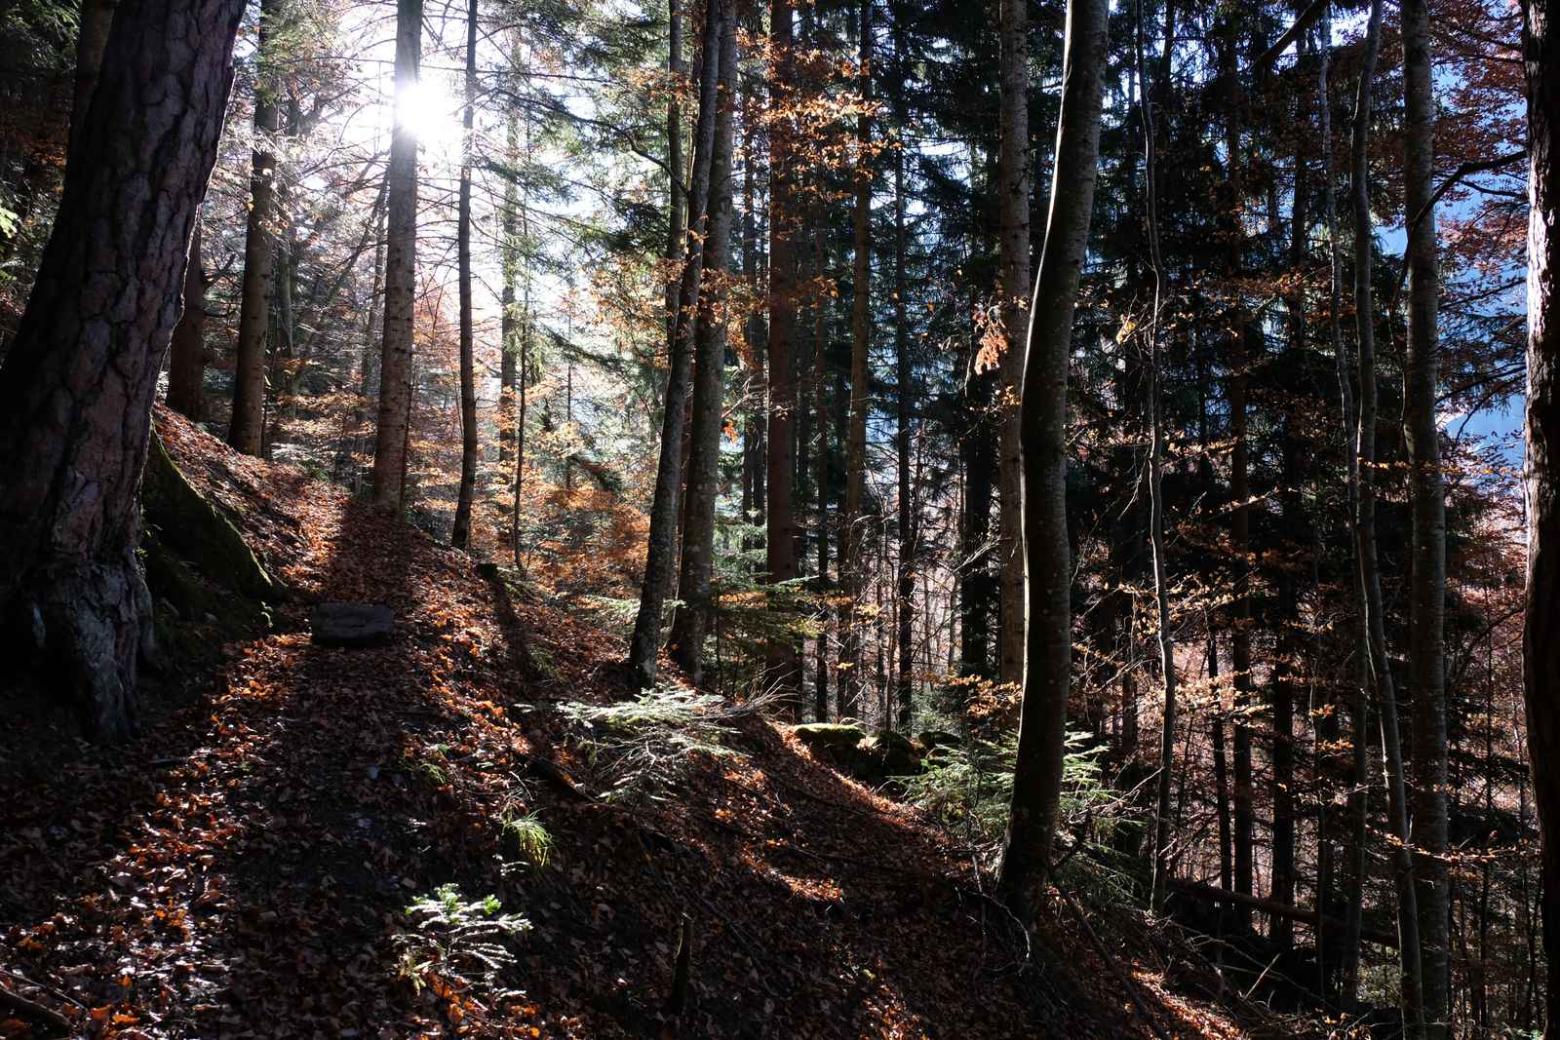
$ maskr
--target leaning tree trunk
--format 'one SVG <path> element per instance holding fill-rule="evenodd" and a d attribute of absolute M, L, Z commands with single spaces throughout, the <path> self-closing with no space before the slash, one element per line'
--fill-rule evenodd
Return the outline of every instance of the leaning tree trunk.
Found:
<path fill-rule="evenodd" d="M 714 608 L 712 584 L 725 382 L 724 369 L 727 341 L 724 308 L 733 222 L 733 157 L 737 47 L 735 18 L 727 18 L 722 30 L 719 81 L 719 104 L 710 187 L 709 233 L 703 249 L 704 280 L 694 354 L 695 369 L 679 594 L 683 604 L 675 614 L 669 641 L 671 655 L 695 685 L 703 683 L 703 648 Z"/>
<path fill-rule="evenodd" d="M 1351 197 L 1354 220 L 1355 301 L 1359 395 L 1356 437 L 1358 484 L 1355 525 L 1355 551 L 1370 682 L 1379 716 L 1387 786 L 1389 821 L 1398 905 L 1401 1003 L 1407 1037 L 1422 1035 L 1420 948 L 1402 748 L 1395 689 L 1385 637 L 1384 610 L 1375 526 L 1375 496 L 1377 395 L 1372 282 L 1373 238 L 1369 194 L 1368 143 L 1371 119 L 1371 92 L 1379 45 L 1382 0 L 1373 0 L 1367 25 L 1366 46 L 1357 92 L 1351 132 Z"/>
<path fill-rule="evenodd" d="M 1426 1037 L 1441 1040 L 1448 1035 L 1449 998 L 1448 923 L 1450 908 L 1448 868 L 1447 737 L 1443 641 L 1446 581 L 1446 524 L 1437 417 L 1438 244 L 1432 194 L 1435 109 L 1430 52 L 1429 10 L 1426 0 L 1402 0 L 1401 23 L 1404 51 L 1405 126 L 1404 131 L 1405 203 L 1409 226 L 1407 242 L 1408 294 L 1404 421 L 1409 456 L 1412 517 L 1409 660 L 1414 778 L 1412 789 L 1412 836 L 1416 852 L 1415 879 L 1421 950 L 1422 1000 Z"/>
<path fill-rule="evenodd" d="M 838 679 L 838 699 L 840 719 L 858 716 L 863 670 L 861 629 L 869 613 L 863 601 L 866 564 L 864 557 L 866 453 L 869 382 L 871 247 L 871 206 L 874 168 L 870 156 L 871 121 L 870 108 L 871 84 L 872 0 L 861 0 L 859 40 L 859 85 L 862 107 L 857 119 L 856 138 L 855 192 L 853 214 L 852 323 L 849 412 L 846 441 L 846 491 L 842 530 L 841 572 L 846 600 L 841 617 L 841 667 Z"/>
<path fill-rule="evenodd" d="M 91 730 L 104 737 L 123 735 L 132 725 L 139 653 L 150 646 L 151 606 L 137 554 L 140 532 L 138 493 L 160 363 L 180 314 L 188 244 L 212 168 L 231 82 L 233 41 L 244 6 L 241 0 L 145 0 L 118 13 L 104 53 L 97 92 L 87 107 L 79 157 L 67 171 L 64 194 L 33 292 L 0 375 L 0 497 L 0 615 L 21 626 L 23 643 L 36 651 L 26 665 L 78 707 Z"/>
<path fill-rule="evenodd" d="M 258 46 L 259 68 L 255 91 L 251 184 L 245 243 L 245 259 L 240 292 L 240 309 L 228 443 L 239 451 L 253 455 L 261 454 L 263 437 L 268 334 L 275 283 L 276 161 L 274 142 L 279 129 L 278 85 L 274 51 L 282 0 L 262 0 Z"/>
<path fill-rule="evenodd" d="M 452 547 L 464 548 L 469 544 L 478 455 L 477 409 L 476 405 L 471 248 L 472 162 L 475 144 L 474 115 L 478 87 L 476 70 L 478 25 L 478 0 L 469 0 L 467 23 L 465 81 L 465 102 L 463 116 L 463 159 L 459 177 L 457 231 L 459 314 L 460 399 L 462 436 L 461 474 L 451 540 Z"/>
<path fill-rule="evenodd" d="M 1560 183 L 1553 160 L 1555 124 L 1560 117 L 1560 67 L 1549 0 L 1526 0 L 1523 6 L 1530 162 L 1528 258 L 1528 396 L 1526 417 L 1528 533 L 1527 589 L 1524 626 L 1524 685 L 1529 741 L 1541 834 L 1543 942 L 1548 964 L 1546 1039 L 1560 1036 L 1560 299 L 1555 282 L 1560 263 Z"/>
<path fill-rule="evenodd" d="M 396 106 L 388 171 L 385 294 L 380 372 L 380 388 L 373 473 L 373 501 L 381 508 L 399 512 L 403 506 L 412 393 L 411 388 L 415 300 L 418 175 L 416 131 L 406 123 L 400 106 Z M 423 1 L 398 0 L 395 78 L 397 97 L 414 89 L 419 76 Z"/>
<path fill-rule="evenodd" d="M 657 676 L 662 613 L 676 576 L 676 540 L 683 473 L 683 445 L 692 378 L 692 368 L 703 268 L 702 257 L 709 227 L 710 191 L 715 141 L 722 26 L 731 11 L 725 0 L 710 0 L 706 6 L 699 108 L 695 136 L 694 170 L 690 190 L 691 219 L 688 232 L 687 263 L 683 271 L 665 395 L 656 483 L 651 507 L 646 566 L 638 611 L 627 661 L 637 690 L 653 688 Z"/>
<path fill-rule="evenodd" d="M 1030 286 L 1030 202 L 1032 171 L 1029 143 L 1028 96 L 1028 24 L 1026 0 L 1000 0 L 1000 73 L 998 190 L 999 226 L 999 304 L 1006 345 L 1000 364 L 1001 382 L 999 453 L 999 500 L 1000 626 L 998 645 L 998 680 L 1006 684 L 1022 681 L 1024 637 L 1024 561 L 1022 549 L 1021 470 L 1018 400 L 1024 367 L 1024 344 L 1018 331 L 1027 326 L 1026 299 Z"/>
<path fill-rule="evenodd" d="M 1067 703 L 1071 674 L 1070 556 L 1066 512 L 1066 401 L 1073 318 L 1085 255 L 1097 172 L 1103 78 L 1107 53 L 1108 0 L 1069 0 L 1063 64 L 1063 85 L 1046 237 L 1032 301 L 1021 405 L 1024 541 L 1027 584 L 1024 692 L 1009 825 L 998 879 L 1003 898 L 1021 920 L 1032 922 L 1041 897 L 1060 800 Z"/>
<path fill-rule="evenodd" d="M 205 412 L 204 379 L 206 364 L 205 335 L 205 275 L 202 262 L 201 230 L 198 221 L 191 238 L 184 284 L 183 312 L 172 336 L 169 361 L 169 382 L 166 405 L 196 422 L 202 421 Z"/>

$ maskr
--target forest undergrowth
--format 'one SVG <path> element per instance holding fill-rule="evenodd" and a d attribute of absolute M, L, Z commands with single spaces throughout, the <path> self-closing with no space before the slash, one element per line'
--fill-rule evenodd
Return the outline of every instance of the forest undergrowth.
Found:
<path fill-rule="evenodd" d="M 1123 908 L 1092 907 L 1087 927 L 1059 899 L 1030 945 L 987 890 L 970 850 L 923 815 L 821 765 L 762 709 L 684 695 L 650 727 L 622 700 L 621 642 L 493 570 L 297 470 L 236 454 L 181 418 L 159 413 L 162 438 L 192 483 L 231 516 L 289 595 L 253 637 L 211 647 L 213 618 L 181 617 L 164 626 L 165 659 L 135 741 L 87 751 L 21 727 L 8 731 L 0 761 L 18 795 L 0 810 L 0 1036 L 203 1037 L 612 1036 L 1033 1037 L 1035 1022 L 1064 1037 L 1325 1035 L 1324 1025 L 1279 1017 L 1220 989 L 1169 936 Z M 307 629 L 312 604 L 359 600 L 392 606 L 397 630 L 388 646 L 352 649 L 315 646 Z M 1086 928 L 1119 930 L 1107 961 Z"/>

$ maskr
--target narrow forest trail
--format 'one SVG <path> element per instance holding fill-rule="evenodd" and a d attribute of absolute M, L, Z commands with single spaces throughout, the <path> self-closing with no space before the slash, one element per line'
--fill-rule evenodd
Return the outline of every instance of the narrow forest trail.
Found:
<path fill-rule="evenodd" d="M 912 812 L 815 763 L 783 729 L 753 715 L 734 722 L 727 755 L 692 754 L 676 783 L 637 801 L 605 802 L 592 787 L 604 775 L 563 723 L 562 702 L 608 703 L 621 691 L 621 642 L 559 610 L 512 600 L 469 559 L 293 470 L 236 455 L 183 421 L 160 416 L 164 440 L 193 483 L 240 520 L 247 539 L 294 592 L 269 634 L 225 646 L 218 668 L 163 679 L 192 690 L 187 705 L 148 721 L 137 741 L 109 751 L 85 746 L 0 812 L 0 983 L 68 1017 L 83 1034 L 128 1037 L 490 1036 L 1105 1037 L 1150 1035 L 1082 936 L 1059 921 L 1033 961 L 1001 911 L 982 895 L 968 855 Z M 498 939 L 511 958 L 484 984 L 453 940 L 435 947 L 408 922 L 407 905 L 451 883 L 469 900 L 491 895 L 533 927 Z M 308 605 L 333 599 L 388 603 L 398 616 L 394 642 L 374 649 L 319 648 L 309 640 Z M 1134 969 L 1156 1016 L 1179 1036 L 1240 1035 L 1211 1004 L 1167 994 L 1150 948 Z M 545 826 L 552 848 L 519 864 L 504 822 L 531 819 Z M 693 947 L 680 1030 L 667 1009 L 685 917 Z M 0 1007 L 0 1035 L 50 1035 L 38 1021 Z M 16 731 L 0 747 L 0 769 L 23 760 Z"/>

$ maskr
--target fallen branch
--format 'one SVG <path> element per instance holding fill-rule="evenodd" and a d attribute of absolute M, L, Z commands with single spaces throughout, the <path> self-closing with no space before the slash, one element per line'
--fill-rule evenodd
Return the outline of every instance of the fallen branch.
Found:
<path fill-rule="evenodd" d="M 72 1023 L 65 1016 L 43 1005 L 24 997 L 5 987 L 0 985 L 0 1005 L 34 1020 L 46 1023 L 60 1031 L 62 1035 L 69 1035 L 72 1030 Z"/>
<path fill-rule="evenodd" d="M 1159 1040 L 1172 1040 L 1142 998 L 1135 983 L 1110 952 L 1088 921 L 1086 916 L 1073 895 L 1063 892 L 1062 897 L 1065 904 L 1073 914 L 1089 940 L 1127 994 L 1138 1012 Z"/>
<path fill-rule="evenodd" d="M 1171 878 L 1170 885 L 1174 891 L 1193 898 L 1251 908 L 1270 915 L 1313 925 L 1320 919 L 1323 924 L 1343 929 L 1343 923 L 1329 917 L 1319 915 L 1313 910 L 1181 879 Z M 1394 933 L 1363 927 L 1361 937 L 1367 941 L 1389 948 L 1397 948 L 1398 940 Z"/>

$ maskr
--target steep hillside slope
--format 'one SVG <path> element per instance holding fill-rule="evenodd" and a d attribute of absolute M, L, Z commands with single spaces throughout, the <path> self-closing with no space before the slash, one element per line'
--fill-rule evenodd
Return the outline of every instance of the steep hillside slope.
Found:
<path fill-rule="evenodd" d="M 265 564 L 291 591 L 266 630 L 235 639 L 213 614 L 175 619 L 166 633 L 212 651 L 154 683 L 140 738 L 114 750 L 71 745 L 51 763 L 38 759 L 37 742 L 57 738 L 15 727 L 0 744 L 7 797 L 0 816 L 0 1035 L 48 1035 L 61 1029 L 117 1037 L 687 1036 L 692 1037 L 1110 1037 L 1154 1034 L 1112 973 L 1129 970 L 1160 1034 L 1234 1036 L 1239 1030 L 1210 1004 L 1169 994 L 1162 955 L 1147 941 L 1124 966 L 1107 963 L 1070 917 L 1051 923 L 1032 955 L 959 846 L 919 817 L 824 767 L 760 712 L 697 706 L 668 720 L 592 717 L 621 696 L 620 643 L 563 611 L 517 596 L 499 576 L 295 470 L 237 456 L 186 422 L 160 415 L 164 442 L 190 480 L 234 519 Z M 310 606 L 324 600 L 389 604 L 397 624 L 389 645 L 353 649 L 316 646 L 309 633 Z M 703 721 L 705 747 L 677 729 Z"/>

